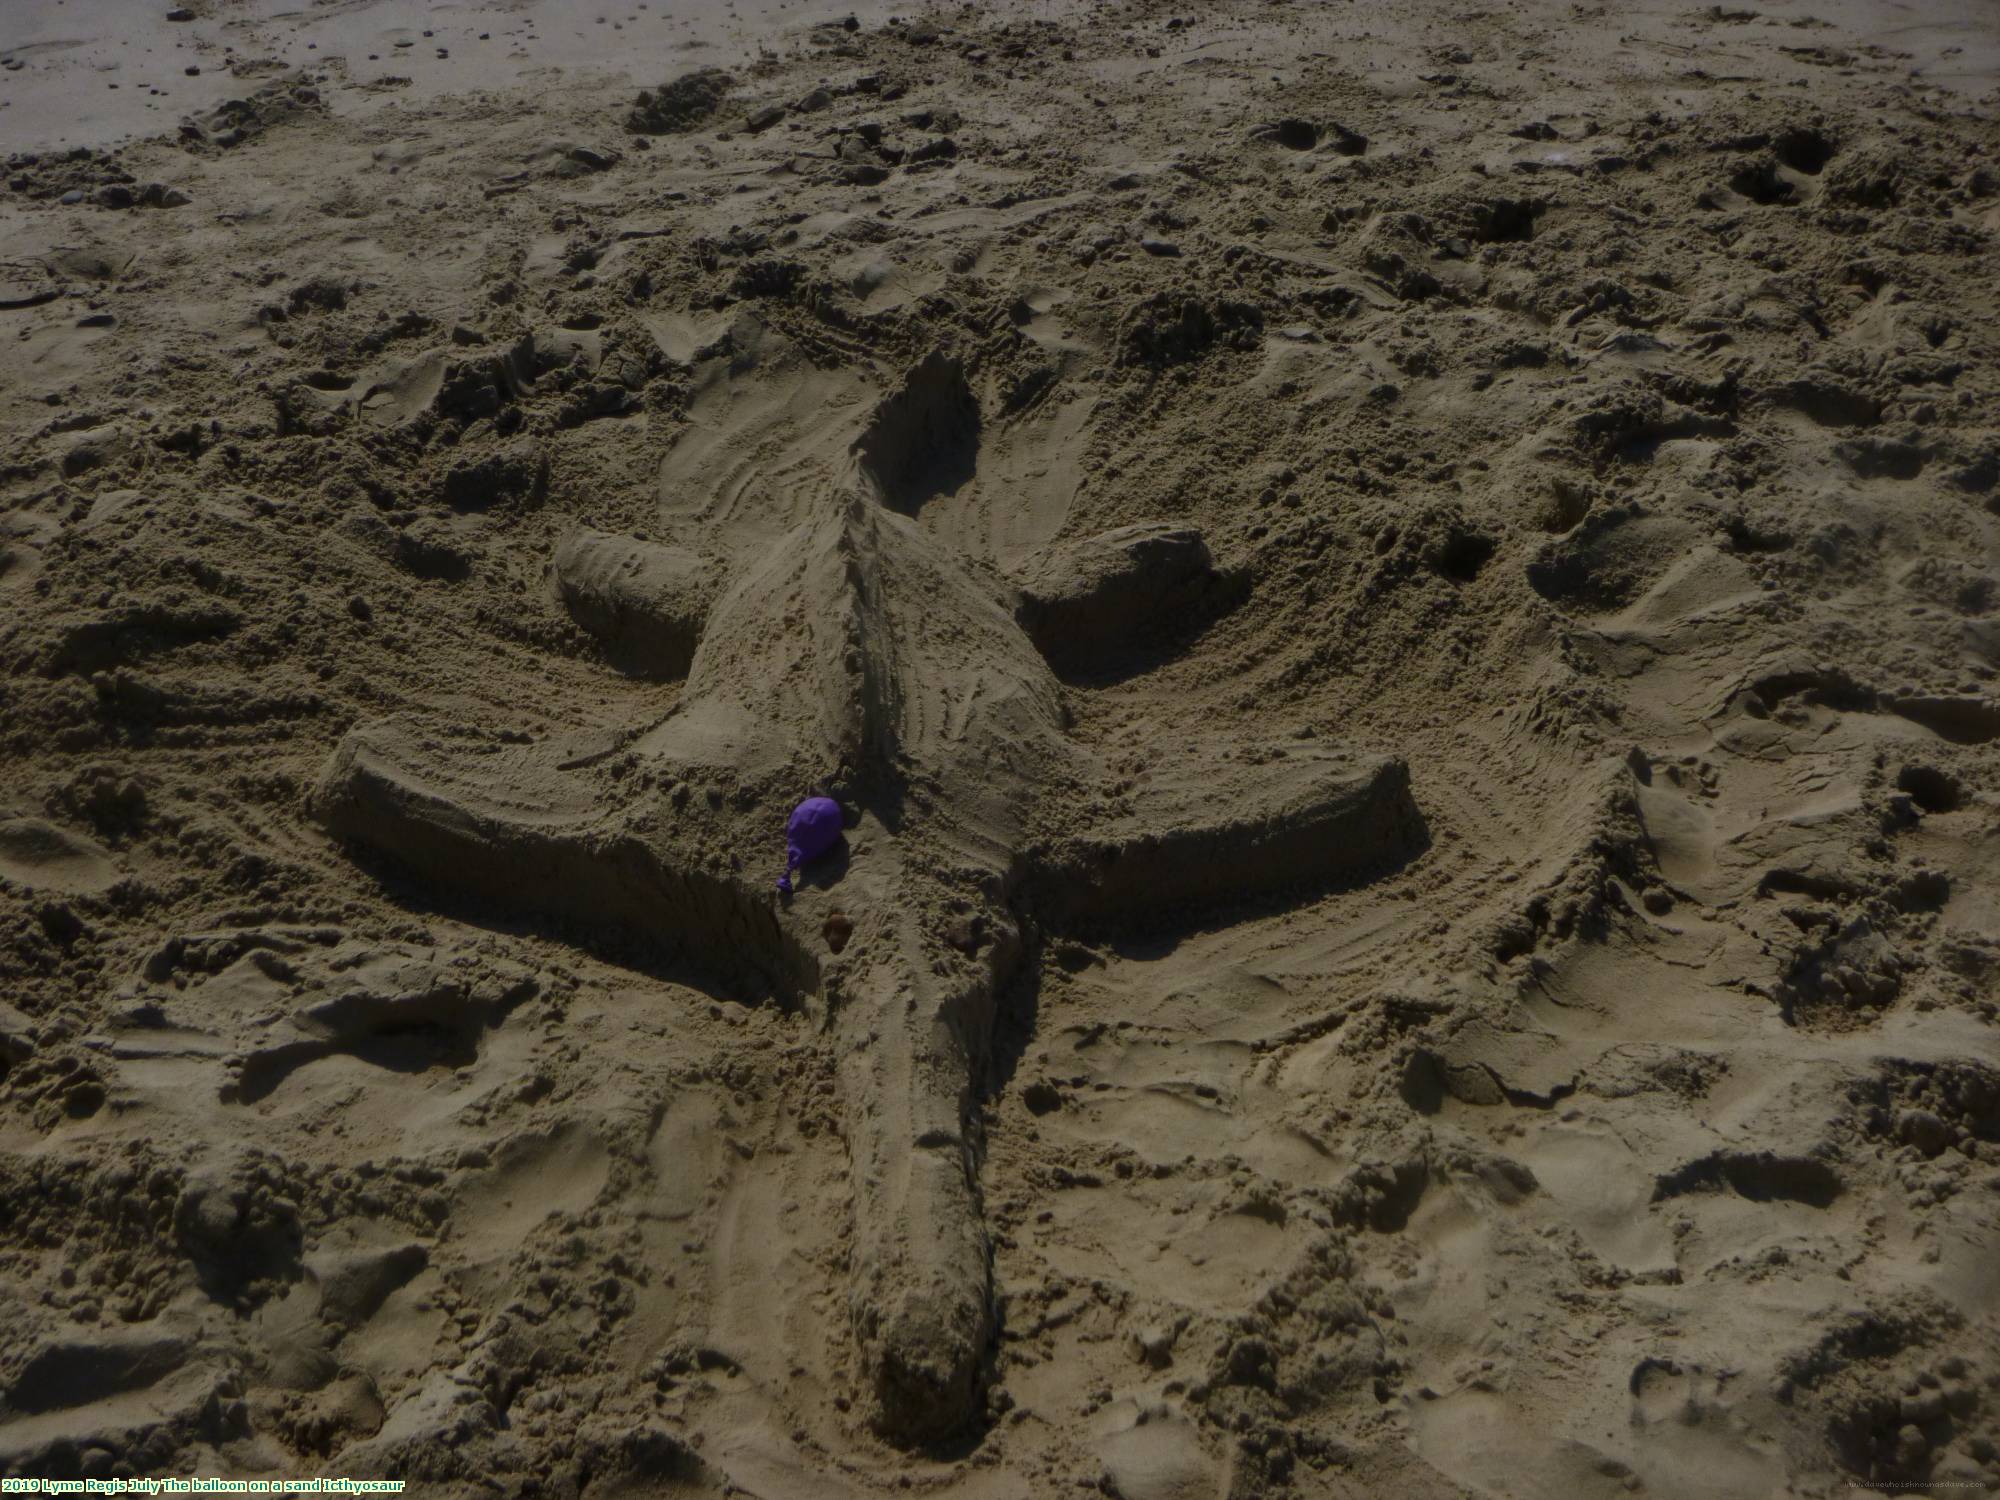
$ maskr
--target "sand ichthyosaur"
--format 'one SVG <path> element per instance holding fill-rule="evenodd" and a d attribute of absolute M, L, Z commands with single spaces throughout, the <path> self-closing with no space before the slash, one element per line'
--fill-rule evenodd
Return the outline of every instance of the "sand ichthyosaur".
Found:
<path fill-rule="evenodd" d="M 686 681 L 659 721 L 571 741 L 520 744 L 403 717 L 356 729 L 337 747 L 313 795 L 316 812 L 335 833 L 382 851 L 439 887 L 668 939 L 724 979 L 807 1009 L 836 1039 L 854 1191 L 850 1316 L 882 1431 L 918 1442 L 958 1427 L 973 1413 L 996 1315 L 970 1120 L 995 1007 L 1033 931 L 1370 870 L 1407 854 L 1422 836 L 1403 763 L 1314 741 L 1232 746 L 1207 725 L 1182 725 L 1145 785 L 1101 796 L 1112 777 L 1071 737 L 1057 670 L 1196 607 L 1218 579 L 1199 534 L 1167 525 L 1132 526 L 1046 555 L 1024 583 L 958 554 L 923 524 L 922 497 L 978 424 L 977 405 L 955 361 L 933 354 L 885 398 L 852 414 L 833 477 L 759 516 L 672 499 L 661 509 L 668 542 L 581 532 L 559 548 L 552 570 L 562 602 L 625 669 Z M 807 869 L 795 897 L 777 894 L 785 810 L 810 793 L 832 793 L 847 811 L 850 857 Z M 835 907 L 853 924 L 837 954 L 822 933 Z"/>

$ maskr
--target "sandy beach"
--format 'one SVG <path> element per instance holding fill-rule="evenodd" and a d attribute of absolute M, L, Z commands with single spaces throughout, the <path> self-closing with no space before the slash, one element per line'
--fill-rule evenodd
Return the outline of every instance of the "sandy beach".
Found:
<path fill-rule="evenodd" d="M 1975 0 L 1645 5 L 1240 0 L 972 6 L 31 0 L 0 12 L 0 1468 L 7 1479 L 393 1479 L 427 1497 L 879 1496 L 1741 1497 L 2000 1493 L 2000 17 Z M 787 815 L 814 796 L 838 804 L 839 839 L 787 874 Z"/>

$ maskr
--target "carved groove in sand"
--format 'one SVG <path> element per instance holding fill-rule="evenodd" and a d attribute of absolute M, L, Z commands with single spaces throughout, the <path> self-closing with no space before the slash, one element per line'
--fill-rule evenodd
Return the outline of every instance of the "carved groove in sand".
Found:
<path fill-rule="evenodd" d="M 888 398 L 843 416 L 837 402 L 791 401 L 766 427 L 821 446 L 835 421 L 862 435 L 819 468 L 767 443 L 755 455 L 790 484 L 745 481 L 750 460 L 684 440 L 687 462 L 716 476 L 710 494 L 691 498 L 669 478 L 661 518 L 675 545 L 588 533 L 569 539 L 553 561 L 559 597 L 625 670 L 687 681 L 659 721 L 580 740 L 523 745 L 397 718 L 350 733 L 326 767 L 314 803 L 327 825 L 455 891 L 667 938 L 726 978 L 810 1011 L 837 1039 L 855 1196 L 850 1314 L 882 1430 L 904 1441 L 941 1435 L 973 1414 L 994 1321 L 989 1252 L 968 1129 L 996 1000 L 1022 955 L 1024 919 L 1051 926 L 1365 872 L 1400 858 L 1422 836 L 1402 762 L 1315 743 L 1228 747 L 1203 726 L 1171 726 L 1203 749 L 1170 757 L 1147 784 L 1092 821 L 1082 813 L 1108 777 L 1070 737 L 1055 670 L 1125 648 L 1213 594 L 1220 580 L 1198 533 L 1166 526 L 1134 526 L 1052 553 L 1014 584 L 925 525 L 926 503 L 963 485 L 980 445 L 978 406 L 955 363 L 933 354 Z M 785 808 L 813 791 L 836 795 L 848 811 L 848 860 L 808 871 L 790 903 L 774 896 Z M 836 906 L 854 923 L 838 956 L 821 935 Z M 736 361 L 734 399 L 759 399 L 749 359 Z"/>

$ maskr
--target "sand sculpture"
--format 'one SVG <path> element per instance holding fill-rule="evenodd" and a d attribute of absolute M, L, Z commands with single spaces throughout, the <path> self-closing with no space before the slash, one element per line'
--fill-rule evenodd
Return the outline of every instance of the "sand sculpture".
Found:
<path fill-rule="evenodd" d="M 453 892 L 662 939 L 737 996 L 806 1008 L 839 1037 L 856 1240 L 849 1308 L 881 1430 L 917 1442 L 958 1427 L 974 1409 L 995 1314 L 971 1126 L 993 1016 L 1034 934 L 1363 875 L 1409 852 L 1422 837 L 1403 762 L 1314 741 L 1276 748 L 1216 742 L 1110 805 L 1085 798 L 1101 769 L 1069 737 L 1057 670 L 1125 650 L 1223 585 L 1198 531 L 1166 525 L 1134 525 L 1049 553 L 1012 584 L 954 555 L 922 524 L 924 502 L 950 483 L 978 416 L 958 364 L 934 353 L 869 412 L 834 485 L 769 514 L 687 526 L 685 497 L 666 497 L 660 541 L 585 532 L 569 537 L 552 560 L 555 588 L 572 615 L 627 670 L 685 682 L 669 712 L 586 740 L 522 744 L 451 733 L 409 716 L 357 728 L 331 756 L 314 801 L 327 825 Z M 811 794 L 834 796 L 847 812 L 846 845 L 803 871 L 794 897 L 776 893 L 786 809 Z"/>

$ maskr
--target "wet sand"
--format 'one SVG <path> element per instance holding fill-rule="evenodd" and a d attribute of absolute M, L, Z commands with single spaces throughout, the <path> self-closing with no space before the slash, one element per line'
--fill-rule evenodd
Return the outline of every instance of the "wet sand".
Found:
<path fill-rule="evenodd" d="M 1330 6 L 660 7 L 189 4 L 103 18 L 39 0 L 0 20 L 0 1081 L 0 1473 L 38 1477 L 396 1475 L 424 1493 L 1117 1496 L 1975 1493 L 2000 1490 L 1996 1283 L 2000 498 L 1998 27 L 1986 6 Z M 844 842 L 780 898 L 786 812 L 815 792 L 843 803 Z"/>

